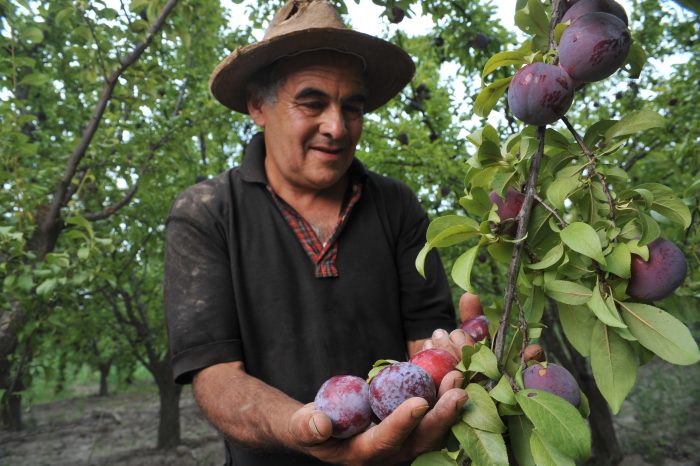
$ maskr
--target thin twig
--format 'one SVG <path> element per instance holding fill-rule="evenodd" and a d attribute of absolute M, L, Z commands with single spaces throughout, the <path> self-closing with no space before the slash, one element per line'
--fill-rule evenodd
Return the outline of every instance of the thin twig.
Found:
<path fill-rule="evenodd" d="M 577 143 L 589 160 L 589 171 L 598 178 L 601 184 L 603 190 L 606 195 L 610 211 L 610 218 L 614 228 L 616 225 L 616 220 L 615 205 L 612 194 L 610 191 L 605 175 L 596 170 L 596 160 L 594 155 L 590 149 L 587 146 L 581 137 L 566 117 L 562 115 L 561 119 L 572 134 Z"/>
<path fill-rule="evenodd" d="M 568 224 L 559 215 L 555 209 L 547 204 L 548 203 L 535 192 L 534 198 L 538 203 L 555 217 L 562 228 L 566 227 Z"/>
<path fill-rule="evenodd" d="M 538 150 L 532 159 L 528 179 L 526 184 L 525 197 L 520 212 L 516 218 L 518 226 L 516 236 L 519 240 L 514 245 L 512 256 L 508 272 L 508 281 L 504 301 L 504 308 L 494 346 L 494 352 L 497 358 L 500 371 L 504 374 L 504 344 L 506 331 L 510 318 L 512 306 L 516 296 L 516 283 L 525 241 L 524 241 L 529 221 L 535 194 L 540 163 L 544 153 L 545 126 L 540 126 L 537 133 L 539 144 Z"/>

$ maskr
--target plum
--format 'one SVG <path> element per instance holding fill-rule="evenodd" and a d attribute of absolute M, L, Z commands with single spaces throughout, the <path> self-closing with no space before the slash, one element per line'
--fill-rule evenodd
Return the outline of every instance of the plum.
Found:
<path fill-rule="evenodd" d="M 507 97 L 508 104 L 514 116 L 527 124 L 541 126 L 555 122 L 567 112 L 572 103 L 574 95 L 574 86 L 571 78 L 564 70 L 557 66 L 539 62 L 535 62 L 522 67 L 514 76 L 508 88 Z"/>
<path fill-rule="evenodd" d="M 363 378 L 350 375 L 339 375 L 329 378 L 319 389 L 314 400 L 315 408 L 321 411 L 331 419 L 332 425 L 332 436 L 338 438 L 347 438 L 365 430 L 370 425 L 372 412 L 369 401 L 369 386 Z"/>
<path fill-rule="evenodd" d="M 459 361 L 447 350 L 439 348 L 431 348 L 420 351 L 410 358 L 409 362 L 423 368 L 430 376 L 433 381 L 435 388 L 439 388 L 441 382 L 445 375 L 454 369 Z"/>
<path fill-rule="evenodd" d="M 572 21 L 585 14 L 595 12 L 603 12 L 611 14 L 617 17 L 627 25 L 628 25 L 628 17 L 624 9 L 620 4 L 613 0 L 581 0 L 570 7 L 562 17 L 561 22 Z"/>
<path fill-rule="evenodd" d="M 544 350 L 541 345 L 537 344 L 530 344 L 524 349 L 523 356 L 523 360 L 526 362 L 532 361 L 536 361 L 543 362 L 545 358 Z"/>
<path fill-rule="evenodd" d="M 547 363 L 546 366 L 538 363 L 527 368 L 523 373 L 523 381 L 525 388 L 534 389 L 540 389 L 561 397 L 565 399 L 575 406 L 578 406 L 580 399 L 580 390 L 574 377 L 568 370 L 561 366 L 553 363 Z"/>
<path fill-rule="evenodd" d="M 624 22 L 612 14 L 601 12 L 591 12 L 583 15 L 574 20 L 562 35 L 558 47 L 560 65 L 573 80 L 584 82 L 593 82 L 602 80 L 613 74 L 624 64 L 631 45 L 631 36 L 627 27 Z"/>
<path fill-rule="evenodd" d="M 660 300 L 670 295 L 685 279 L 687 272 L 687 264 L 683 252 L 672 242 L 663 238 L 659 238 L 648 244 L 649 254 L 649 261 L 644 261 L 639 255 L 633 254 L 631 261 L 631 276 L 628 284 L 627 293 L 633 298 L 648 301 Z"/>
<path fill-rule="evenodd" d="M 502 222 L 503 221 L 516 218 L 522 207 L 525 196 L 520 192 L 511 186 L 505 191 L 505 199 L 501 198 L 494 190 L 489 195 L 489 200 L 498 207 L 496 212 Z"/>
<path fill-rule="evenodd" d="M 430 375 L 422 368 L 409 362 L 399 362 L 387 366 L 378 373 L 369 384 L 370 405 L 375 415 L 381 420 L 385 419 L 402 403 L 412 397 L 420 397 L 425 399 L 431 407 L 436 403 L 436 388 Z"/>
<path fill-rule="evenodd" d="M 463 330 L 473 338 L 475 342 L 481 341 L 489 336 L 489 331 L 488 326 L 489 322 L 487 316 L 481 315 L 470 319 L 463 322 L 459 327 Z"/>

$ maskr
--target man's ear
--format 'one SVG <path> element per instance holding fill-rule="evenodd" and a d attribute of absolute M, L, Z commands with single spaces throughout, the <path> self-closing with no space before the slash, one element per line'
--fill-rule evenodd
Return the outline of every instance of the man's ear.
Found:
<path fill-rule="evenodd" d="M 249 96 L 247 100 L 247 106 L 248 112 L 255 124 L 262 128 L 266 127 L 265 126 L 265 119 L 264 114 L 262 110 L 262 106 L 261 99 L 256 98 Z"/>

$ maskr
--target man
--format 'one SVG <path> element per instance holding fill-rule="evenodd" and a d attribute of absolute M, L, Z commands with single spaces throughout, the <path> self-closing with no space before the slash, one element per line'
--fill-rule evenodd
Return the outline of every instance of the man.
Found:
<path fill-rule="evenodd" d="M 439 390 L 440 399 L 431 410 L 423 398 L 408 399 L 394 413 L 365 432 L 347 440 L 331 439 L 331 420 L 308 404 L 324 380 L 338 374 L 366 375 L 375 359 L 404 359 L 426 346 L 442 346 L 458 352 L 462 345 L 474 342 L 462 331 L 431 330 L 454 327 L 454 315 L 446 277 L 436 253 L 426 259 L 427 279 L 420 278 L 413 263 L 425 239 L 427 219 L 415 196 L 403 184 L 367 171 L 353 155 L 361 134 L 364 113 L 378 108 L 401 90 L 413 75 L 414 65 L 406 53 L 386 41 L 345 29 L 333 7 L 325 1 L 290 1 L 275 15 L 263 41 L 235 51 L 216 68 L 209 83 L 214 96 L 231 109 L 248 114 L 263 131 L 250 142 L 240 167 L 187 189 L 174 203 L 168 219 L 166 258 L 165 303 L 175 381 L 193 384 L 193 393 L 204 414 L 226 437 L 227 465 L 392 464 L 410 460 L 418 454 L 436 447 L 457 418 L 466 397 L 457 370 L 444 379 Z"/>

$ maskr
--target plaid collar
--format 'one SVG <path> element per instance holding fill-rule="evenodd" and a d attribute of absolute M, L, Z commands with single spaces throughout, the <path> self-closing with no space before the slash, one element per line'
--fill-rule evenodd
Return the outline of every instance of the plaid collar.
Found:
<path fill-rule="evenodd" d="M 271 196 L 287 224 L 291 228 L 300 244 L 313 264 L 316 278 L 330 278 L 340 276 L 337 268 L 338 240 L 343 228 L 348 221 L 351 211 L 362 195 L 362 184 L 367 175 L 367 171 L 359 160 L 354 159 L 348 170 L 349 183 L 348 192 L 344 201 L 332 237 L 324 244 L 319 240 L 312 226 L 287 203 L 275 193 L 272 187 L 268 184 L 264 168 L 265 150 L 263 133 L 258 133 L 251 140 L 245 151 L 244 157 L 240 169 L 242 180 L 249 182 L 263 184 Z"/>

